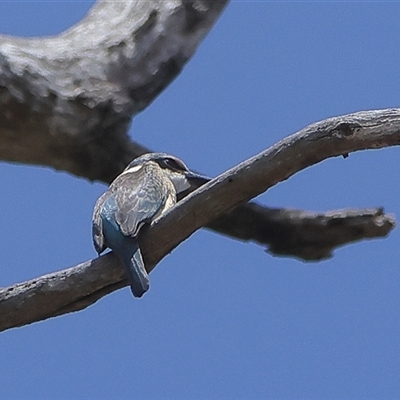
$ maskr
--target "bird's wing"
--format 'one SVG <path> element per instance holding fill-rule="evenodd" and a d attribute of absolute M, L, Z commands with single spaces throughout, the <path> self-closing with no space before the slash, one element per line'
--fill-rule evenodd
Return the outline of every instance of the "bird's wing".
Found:
<path fill-rule="evenodd" d="M 166 200 L 166 190 L 161 179 L 154 176 L 147 175 L 143 168 L 140 170 L 123 174 L 118 177 L 115 182 L 115 200 L 116 204 L 115 219 L 124 235 L 129 236 L 136 236 L 141 226 L 146 223 L 151 221 L 164 207 Z"/>
<path fill-rule="evenodd" d="M 106 247 L 102 223 L 101 212 L 103 205 L 110 193 L 108 191 L 101 195 L 98 199 L 94 208 L 92 219 L 92 234 L 94 246 L 98 254 L 102 253 Z"/>

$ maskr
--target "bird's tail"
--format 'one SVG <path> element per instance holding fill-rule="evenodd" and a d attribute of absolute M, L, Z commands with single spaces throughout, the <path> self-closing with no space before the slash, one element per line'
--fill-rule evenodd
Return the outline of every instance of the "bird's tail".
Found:
<path fill-rule="evenodd" d="M 147 272 L 145 268 L 140 249 L 137 243 L 135 243 L 135 246 L 124 258 L 124 263 L 127 269 L 128 274 L 130 283 L 131 291 L 135 297 L 141 297 L 149 288 L 149 278 Z"/>

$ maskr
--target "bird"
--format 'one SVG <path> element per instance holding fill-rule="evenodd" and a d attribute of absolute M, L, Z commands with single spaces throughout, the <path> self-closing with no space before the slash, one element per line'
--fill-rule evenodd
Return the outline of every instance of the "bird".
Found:
<path fill-rule="evenodd" d="M 110 185 L 107 191 L 99 197 L 94 207 L 92 221 L 92 232 L 94 246 L 99 256 L 106 248 L 110 248 L 119 258 L 126 269 L 129 278 L 130 286 L 133 296 L 139 298 L 149 289 L 150 284 L 148 275 L 143 260 L 138 241 L 138 235 L 145 225 L 151 224 L 157 217 L 175 205 L 178 200 L 192 190 L 209 181 L 209 178 L 190 171 L 183 161 L 174 156 L 164 153 L 147 153 L 134 159 Z"/>

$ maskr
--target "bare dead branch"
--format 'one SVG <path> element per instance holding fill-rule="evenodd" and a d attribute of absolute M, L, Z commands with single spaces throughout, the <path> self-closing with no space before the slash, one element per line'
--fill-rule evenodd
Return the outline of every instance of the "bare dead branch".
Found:
<path fill-rule="evenodd" d="M 141 145 L 130 141 L 127 133 L 132 117 L 149 104 L 179 73 L 218 18 L 228 0 L 158 0 L 138 1 L 134 0 L 116 1 L 99 0 L 80 23 L 58 36 L 45 38 L 17 38 L 0 35 L 0 159 L 13 162 L 43 165 L 66 171 L 89 179 L 110 182 L 131 160 L 146 151 Z"/>
<path fill-rule="evenodd" d="M 140 240 L 147 269 L 149 273 L 161 259 L 199 228 L 208 224 L 222 214 L 232 210 L 297 172 L 330 157 L 340 156 L 359 150 L 376 149 L 400 144 L 400 109 L 390 109 L 357 113 L 325 120 L 311 125 L 219 176 L 189 195 L 152 224 Z M 92 304 L 104 295 L 125 285 L 124 272 L 111 253 L 99 258 L 68 269 L 0 290 L 0 330 L 23 325 L 69 312 L 80 310 Z M 390 217 L 375 216 L 376 226 L 388 224 L 394 226 Z"/>
<path fill-rule="evenodd" d="M 275 255 L 296 257 L 304 261 L 316 261 L 332 257 L 334 250 L 342 245 L 370 238 L 386 237 L 396 224 L 393 216 L 384 214 L 382 208 L 378 208 L 355 210 L 339 210 L 322 213 L 310 212 L 299 210 L 266 208 L 254 203 L 249 203 L 244 206 L 239 207 L 230 213 L 221 215 L 207 226 L 223 234 L 225 229 L 229 237 L 233 236 L 244 241 L 250 241 L 263 245 L 267 244 L 268 252 Z"/>

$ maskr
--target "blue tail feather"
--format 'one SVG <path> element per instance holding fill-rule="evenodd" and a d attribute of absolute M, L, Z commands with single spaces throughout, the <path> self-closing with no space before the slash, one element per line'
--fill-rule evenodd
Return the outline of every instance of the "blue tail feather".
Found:
<path fill-rule="evenodd" d="M 124 236 L 120 231 L 118 226 L 113 218 L 103 218 L 102 222 L 103 224 L 103 230 L 106 238 L 107 244 L 122 260 L 126 268 L 129 278 L 132 293 L 136 297 L 141 297 L 149 288 L 149 279 L 136 238 Z"/>
<path fill-rule="evenodd" d="M 135 297 L 141 297 L 149 288 L 149 278 L 146 270 L 144 264 L 140 250 L 139 246 L 136 243 L 136 249 L 131 249 L 131 250 L 124 259 L 124 263 L 126 267 L 128 272 L 131 290 Z"/>

